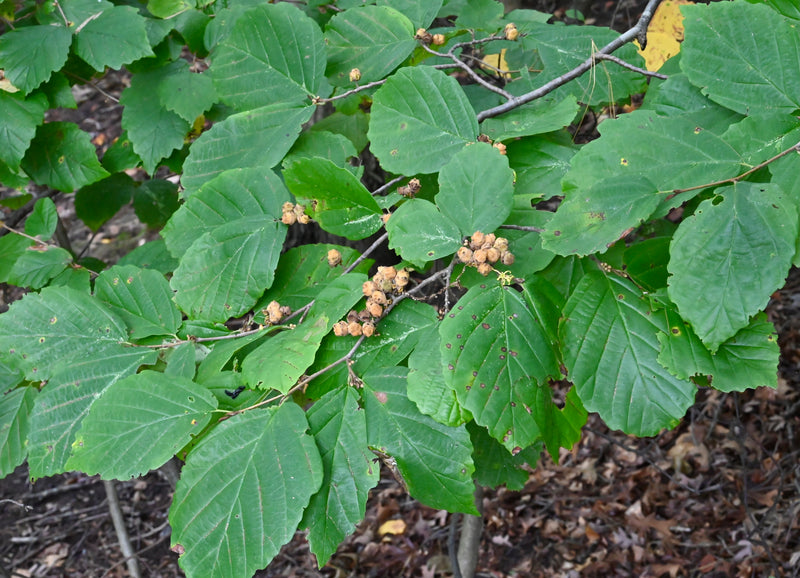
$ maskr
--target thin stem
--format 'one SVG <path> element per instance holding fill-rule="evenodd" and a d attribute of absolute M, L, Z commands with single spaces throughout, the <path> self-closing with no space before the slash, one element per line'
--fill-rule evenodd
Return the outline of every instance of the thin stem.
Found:
<path fill-rule="evenodd" d="M 542 97 L 582 75 L 594 67 L 598 59 L 598 54 L 609 54 L 637 38 L 643 47 L 646 42 L 646 33 L 647 27 L 657 7 L 661 0 L 649 0 L 637 24 L 588 58 L 582 63 L 570 71 L 554 79 L 542 86 L 518 97 L 514 97 L 502 104 L 483 111 L 477 115 L 478 122 L 503 114 L 527 103 Z"/>
<path fill-rule="evenodd" d="M 352 95 L 374 87 L 380 86 L 385 83 L 387 79 L 377 80 L 357 87 L 340 94 L 328 98 L 314 97 L 312 100 L 313 104 L 323 104 L 345 98 Z"/>
<path fill-rule="evenodd" d="M 43 241 L 37 237 L 32 236 L 8 226 L 0 220 L 0 227 L 9 231 L 16 234 L 26 238 L 34 242 L 38 245 L 44 247 L 55 247 L 55 245 L 52 245 Z"/>
<path fill-rule="evenodd" d="M 352 271 L 356 266 L 362 262 L 379 246 L 388 239 L 388 233 L 384 233 L 367 248 L 359 257 L 344 270 L 343 275 L 348 273 Z"/>
<path fill-rule="evenodd" d="M 455 47 L 452 47 L 448 53 L 441 53 L 430 48 L 430 47 L 423 43 L 422 46 L 426 51 L 433 55 L 451 59 L 455 65 L 463 70 L 476 82 L 485 88 L 502 96 L 508 100 L 513 99 L 513 95 L 502 89 L 490 83 L 485 80 L 465 63 L 452 53 Z"/>
<path fill-rule="evenodd" d="M 63 20 L 66 27 L 69 28 L 70 24 L 70 23 L 62 9 L 60 4 L 58 0 L 54 0 L 53 4 L 56 6 Z"/>
<path fill-rule="evenodd" d="M 405 177 L 401 175 L 401 176 L 396 177 L 383 185 L 371 193 L 372 196 L 379 196 L 383 194 L 395 184 L 404 179 Z"/>
<path fill-rule="evenodd" d="M 668 76 L 657 72 L 647 70 L 633 65 L 615 56 L 609 54 L 595 53 L 594 58 L 597 60 L 604 60 L 614 62 L 620 66 L 643 75 L 646 76 L 658 78 L 664 80 L 668 79 Z"/>
<path fill-rule="evenodd" d="M 68 71 L 64 71 L 65 74 L 84 84 L 88 85 L 95 89 L 99 93 L 109 100 L 115 103 L 119 103 L 119 99 L 115 97 L 99 87 L 94 81 L 85 79 Z"/>
<path fill-rule="evenodd" d="M 800 141 L 792 146 L 750 169 L 740 175 L 726 179 L 704 184 L 682 189 L 674 189 L 666 199 L 670 199 L 679 194 L 690 191 L 718 186 L 727 183 L 735 183 L 787 155 L 793 152 L 800 152 Z"/>
<path fill-rule="evenodd" d="M 530 232 L 535 232 L 540 233 L 544 232 L 544 229 L 538 227 L 530 226 L 525 226 L 509 224 L 503 224 L 498 228 L 518 230 Z"/>

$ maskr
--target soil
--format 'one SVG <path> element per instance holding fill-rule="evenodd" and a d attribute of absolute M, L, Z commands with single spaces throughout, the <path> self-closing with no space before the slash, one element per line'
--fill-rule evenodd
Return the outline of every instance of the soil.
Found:
<path fill-rule="evenodd" d="M 581 441 L 571 452 L 563 451 L 557 465 L 544 456 L 521 491 L 485 490 L 482 503 L 485 525 L 479 556 L 479 577 L 695 577 L 800 576 L 800 272 L 793 269 L 785 288 L 774 294 L 767 310 L 777 329 L 782 352 L 778 388 L 726 394 L 704 388 L 679 426 L 654 438 L 638 439 L 608 430 L 598 419 L 590 418 Z M 26 465 L 0 481 L 0 577 L 120 577 L 129 575 L 111 520 L 105 487 L 99 478 L 70 473 L 29 483 Z M 319 569 L 300 532 L 258 577 L 452 577 L 449 555 L 452 515 L 422 506 L 410 497 L 386 470 L 371 494 L 365 519 L 324 568 Z M 171 550 L 167 514 L 173 490 L 168 476 L 159 470 L 137 480 L 116 483 L 125 522 L 144 577 L 171 578 L 183 575 Z M 156 234 L 140 224 L 128 206 L 94 237 L 75 219 L 71 196 L 58 195 L 55 199 L 73 247 L 109 262 Z M 56 111 L 53 118 L 74 120 L 91 133 L 101 151 L 119 134 L 120 107 L 94 90 L 85 89 L 78 111 Z M 600 24 L 614 23 L 622 30 L 634 22 L 643 1 L 582 2 L 586 14 Z M 526 6 L 563 13 L 575 3 L 543 0 Z M 110 76 L 100 88 L 118 96 L 126 76 Z M 0 311 L 20 293 L 6 286 L 0 286 Z"/>

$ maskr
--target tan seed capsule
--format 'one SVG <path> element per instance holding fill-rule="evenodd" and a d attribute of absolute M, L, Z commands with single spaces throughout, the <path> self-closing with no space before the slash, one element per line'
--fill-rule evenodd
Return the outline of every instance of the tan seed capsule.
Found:
<path fill-rule="evenodd" d="M 491 144 L 493 142 L 492 141 L 488 135 L 482 133 L 478 135 L 477 140 L 478 142 L 482 142 Z"/>
<path fill-rule="evenodd" d="M 494 248 L 502 252 L 508 250 L 508 239 L 501 237 L 497 237 L 493 245 Z"/>
<path fill-rule="evenodd" d="M 374 291 L 370 297 L 370 301 L 376 303 L 380 305 L 384 305 L 388 304 L 387 296 L 384 292 L 380 291 Z"/>
<path fill-rule="evenodd" d="M 459 260 L 463 263 L 470 263 L 473 259 L 473 252 L 469 247 L 461 246 L 457 252 L 457 256 Z"/>
<path fill-rule="evenodd" d="M 348 324 L 348 331 L 351 336 L 360 336 L 362 333 L 362 327 L 360 323 L 354 321 Z"/>
<path fill-rule="evenodd" d="M 282 212 L 292 212 L 294 209 L 294 204 L 290 202 L 284 202 L 282 206 Z"/>
<path fill-rule="evenodd" d="M 348 323 L 350 323 L 358 320 L 359 319 L 358 314 L 355 310 L 351 310 L 350 313 L 349 311 L 346 318 Z"/>
<path fill-rule="evenodd" d="M 414 37 L 414 38 L 421 41 L 426 44 L 431 44 L 433 40 L 433 36 L 424 28 L 418 28 Z"/>
<path fill-rule="evenodd" d="M 370 297 L 374 292 L 378 291 L 378 284 L 373 281 L 369 280 L 362 283 L 362 291 L 365 297 Z"/>
<path fill-rule="evenodd" d="M 419 180 L 420 179 L 414 178 L 408 182 L 408 187 L 412 194 L 413 195 L 417 193 L 421 190 L 421 184 Z"/>
<path fill-rule="evenodd" d="M 488 258 L 487 249 L 479 249 L 473 252 L 473 257 L 474 261 L 480 264 L 486 262 Z"/>
<path fill-rule="evenodd" d="M 395 285 L 402 291 L 402 288 L 406 286 L 409 281 L 409 274 L 406 269 L 402 269 L 398 271 L 396 276 L 394 280 Z"/>
<path fill-rule="evenodd" d="M 495 247 L 491 247 L 486 251 L 487 255 L 487 261 L 491 263 L 496 263 L 501 257 L 501 252 L 494 248 Z"/>
<path fill-rule="evenodd" d="M 334 333 L 337 336 L 344 336 L 349 334 L 348 323 L 345 321 L 340 321 L 335 323 L 333 327 Z"/>
<path fill-rule="evenodd" d="M 512 265 L 515 261 L 515 257 L 512 253 L 508 251 L 504 251 L 501 255 L 501 261 L 504 265 L 508 265 L 508 266 Z"/>
<path fill-rule="evenodd" d="M 358 82 L 361 78 L 361 72 L 358 68 L 354 68 L 350 70 L 349 74 L 349 78 L 351 82 Z"/>
<path fill-rule="evenodd" d="M 282 214 L 281 223 L 288 225 L 293 225 L 297 220 L 297 216 L 292 212 L 284 212 Z"/>
<path fill-rule="evenodd" d="M 499 151 L 501 155 L 506 155 L 507 149 L 506 145 L 502 143 L 494 143 L 493 146 L 495 148 Z"/>
<path fill-rule="evenodd" d="M 362 322 L 371 321 L 372 317 L 366 309 L 365 309 L 358 312 L 358 320 Z"/>
<path fill-rule="evenodd" d="M 382 278 L 386 280 L 390 280 L 394 279 L 397 273 L 395 267 L 391 266 L 385 267 L 378 267 L 378 271 L 382 276 Z"/>
<path fill-rule="evenodd" d="M 340 265 L 342 261 L 342 257 L 340 252 L 336 249 L 332 249 L 327 252 L 327 261 L 330 267 L 334 267 Z"/>
<path fill-rule="evenodd" d="M 380 318 L 383 313 L 383 308 L 377 303 L 373 301 L 367 301 L 367 310 L 370 314 L 372 316 L 376 318 Z"/>
<path fill-rule="evenodd" d="M 386 213 L 381 215 L 381 219 L 384 224 L 385 225 L 388 221 L 391 215 L 390 213 Z"/>
<path fill-rule="evenodd" d="M 291 315 L 292 313 L 292 309 L 288 306 L 281 306 L 280 308 L 280 312 L 285 316 Z"/>
<path fill-rule="evenodd" d="M 446 39 L 445 35 L 441 34 L 434 34 L 433 37 L 433 43 L 434 45 L 441 46 L 445 44 L 446 40 Z"/>
<path fill-rule="evenodd" d="M 488 276 L 491 271 L 493 270 L 492 266 L 488 263 L 480 263 L 477 267 L 478 272 L 482 275 L 484 276 Z"/>
<path fill-rule="evenodd" d="M 515 41 L 519 36 L 519 32 L 514 23 L 508 23 L 504 28 L 504 35 L 507 40 L 511 41 Z"/>
<path fill-rule="evenodd" d="M 371 337 L 375 332 L 375 325 L 371 322 L 365 322 L 362 326 L 362 331 L 363 335 L 367 337 Z"/>
<path fill-rule="evenodd" d="M 269 303 L 265 309 L 268 319 L 271 324 L 276 324 L 280 322 L 283 317 L 280 304 L 274 300 Z"/>
<path fill-rule="evenodd" d="M 476 231 L 471 237 L 471 242 L 470 246 L 474 249 L 480 248 L 484 243 L 485 239 L 485 235 L 480 231 Z"/>
<path fill-rule="evenodd" d="M 306 208 L 303 204 L 298 204 L 294 206 L 293 211 L 298 217 L 298 218 L 303 215 L 305 214 L 305 210 Z"/>
<path fill-rule="evenodd" d="M 301 214 L 297 219 L 297 221 L 301 224 L 308 224 L 310 221 L 310 217 L 305 214 Z"/>
<path fill-rule="evenodd" d="M 488 244 L 488 246 L 493 246 L 493 245 L 496 240 L 496 236 L 493 232 L 484 236 L 484 245 Z"/>

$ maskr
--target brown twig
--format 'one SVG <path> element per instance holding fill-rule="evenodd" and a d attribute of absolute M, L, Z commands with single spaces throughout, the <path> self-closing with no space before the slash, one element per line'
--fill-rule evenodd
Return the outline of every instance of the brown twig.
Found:
<path fill-rule="evenodd" d="M 593 68 L 599 59 L 597 54 L 610 54 L 636 38 L 643 47 L 646 43 L 646 33 L 647 27 L 657 7 L 661 0 L 649 0 L 637 24 L 598 51 L 594 53 L 582 63 L 570 71 L 548 82 L 544 85 L 534 90 L 517 97 L 513 97 L 505 103 L 480 112 L 477 116 L 478 122 L 506 113 L 522 105 L 542 97 L 582 75 Z"/>
<path fill-rule="evenodd" d="M 646 76 L 657 78 L 664 80 L 668 78 L 666 75 L 635 66 L 617 57 L 610 54 L 596 53 L 592 56 L 596 60 L 603 60 L 613 62 L 622 67 Z"/>
<path fill-rule="evenodd" d="M 473 80 L 488 90 L 496 93 L 509 100 L 515 98 L 511 94 L 501 88 L 490 83 L 485 80 L 457 56 L 452 52 L 459 44 L 455 45 L 446 53 L 441 53 L 432 49 L 422 42 L 421 46 L 429 53 L 436 56 L 451 59 L 455 66 L 465 71 L 470 77 Z M 493 39 L 491 37 L 483 40 Z"/>
<path fill-rule="evenodd" d="M 107 494 L 109 510 L 120 546 L 120 549 L 127 562 L 128 570 L 131 577 L 136 578 L 141 578 L 138 561 L 130 541 L 125 524 L 115 486 L 113 481 L 104 480 L 104 486 Z"/>
<path fill-rule="evenodd" d="M 385 83 L 387 79 L 380 80 L 368 83 L 334 96 L 328 98 L 316 97 L 312 98 L 312 103 L 316 105 L 323 104 L 342 99 L 365 90 L 379 86 Z"/>

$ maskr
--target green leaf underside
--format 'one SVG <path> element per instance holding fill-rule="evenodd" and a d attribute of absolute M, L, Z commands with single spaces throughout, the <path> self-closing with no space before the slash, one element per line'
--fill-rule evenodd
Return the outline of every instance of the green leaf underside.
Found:
<path fill-rule="evenodd" d="M 257 215 L 280 220 L 282 204 L 291 199 L 284 185 L 274 172 L 267 168 L 228 169 L 204 184 L 196 191 L 189 195 L 186 201 L 174 214 L 163 230 L 162 235 L 171 254 L 178 258 L 182 257 L 191 246 L 205 234 L 225 225 Z"/>
<path fill-rule="evenodd" d="M 306 206 L 307 210 L 325 231 L 354 240 L 365 238 L 378 230 L 381 226 L 381 211 L 377 203 L 355 175 L 348 170 L 337 166 L 333 161 L 318 157 L 298 159 L 288 165 L 284 171 L 284 179 L 289 190 Z"/>
<path fill-rule="evenodd" d="M 369 492 L 379 481 L 379 466 L 374 461 L 374 454 L 368 450 L 365 413 L 359 406 L 359 396 L 354 388 L 344 386 L 328 394 L 316 402 L 307 412 L 306 416 L 321 456 L 324 475 L 320 491 L 312 497 L 299 526 L 309 529 L 308 541 L 320 567 L 326 564 L 341 542 L 355 530 L 356 526 L 364 517 Z"/>
<path fill-rule="evenodd" d="M 172 547 L 183 552 L 178 562 L 188 575 L 201 575 L 209 577 L 250 576 L 258 569 L 265 567 L 293 535 L 311 496 L 317 492 L 323 479 L 323 466 L 315 442 L 306 432 L 308 425 L 303 411 L 291 401 L 275 408 L 256 410 L 234 416 L 218 425 L 188 456 L 170 509 L 169 520 L 173 528 Z"/>
<path fill-rule="evenodd" d="M 129 329 L 132 338 L 139 339 L 153 335 L 175 334 L 181 322 L 181 315 L 172 300 L 173 295 L 168 283 L 162 274 L 156 271 L 140 269 L 132 266 L 115 266 L 99 275 L 95 282 L 95 295 L 124 320 Z"/>
<path fill-rule="evenodd" d="M 743 2 L 732 4 L 726 3 L 712 6 L 688 6 L 683 8 L 686 43 L 682 47 L 681 67 L 691 82 L 702 89 L 713 100 L 742 114 L 752 114 L 755 103 L 760 112 L 770 109 L 790 113 L 800 108 L 800 76 L 796 73 L 800 66 L 800 42 L 795 23 L 791 23 L 768 7 Z M 739 66 L 729 67 L 731 61 L 739 62 Z"/>
<path fill-rule="evenodd" d="M 694 400 L 696 386 L 690 382 L 678 379 L 664 370 L 657 360 L 660 349 L 658 335 L 667 331 L 665 320 L 653 314 L 645 297 L 630 281 L 594 270 L 586 273 L 579 282 L 564 308 L 560 331 L 564 361 L 578 394 L 586 409 L 597 413 L 612 428 L 640 436 L 654 435 L 664 428 L 674 427 Z"/>
<path fill-rule="evenodd" d="M 386 229 L 389 235 L 389 247 L 398 250 L 402 258 L 412 261 L 427 262 L 450 255 L 456 252 L 461 245 L 461 233 L 457 225 L 449 218 L 443 215 L 437 206 L 430 202 L 422 199 L 411 199 L 403 204 L 392 215 L 386 225 Z"/>
<path fill-rule="evenodd" d="M 255 215 L 230 222 L 204 234 L 192 244 L 183 257 L 171 280 L 171 288 L 176 291 L 175 300 L 182 310 L 197 318 L 221 322 L 246 313 L 271 284 L 286 234 L 286 226 L 267 215 Z"/>
<path fill-rule="evenodd" d="M 73 36 L 65 26 L 53 26 L 39 25 L 19 28 L 7 31 L 0 38 L 0 69 L 4 69 L 4 76 L 17 88 L 26 95 L 50 78 L 52 72 L 60 69 L 66 62 Z"/>
<path fill-rule="evenodd" d="M 70 193 L 83 186 L 99 180 L 109 175 L 98 161 L 94 147 L 89 140 L 89 136 L 76 125 L 68 122 L 51 122 L 40 126 L 21 164 L 26 173 L 38 184 L 47 185 L 64 192 Z"/>
<path fill-rule="evenodd" d="M 714 354 L 710 353 L 688 324 L 672 308 L 666 308 L 666 316 L 670 332 L 658 336 L 661 347 L 658 361 L 674 375 L 682 379 L 687 379 L 695 375 L 710 375 L 712 386 L 716 389 L 727 392 L 738 391 L 762 386 L 777 387 L 777 366 L 780 353 L 774 327 L 764 313 L 759 313 L 748 326 L 742 329 L 733 337 L 722 344 Z"/>
<path fill-rule="evenodd" d="M 121 380 L 108 387 L 99 399 L 93 403 L 72 445 L 73 453 L 65 466 L 70 469 L 77 469 L 91 475 L 100 474 L 102 478 L 124 480 L 143 475 L 152 469 L 158 468 L 167 461 L 196 434 L 200 433 L 212 418 L 211 413 L 217 406 L 214 396 L 205 388 L 185 378 L 152 371 L 145 371 Z"/>
<path fill-rule="evenodd" d="M 491 435 L 510 451 L 528 447 L 543 435 L 550 435 L 545 430 L 545 422 L 556 409 L 553 405 L 547 378 L 560 376 L 556 353 L 542 325 L 532 314 L 521 295 L 513 289 L 493 284 L 473 286 L 445 318 L 440 327 L 442 364 L 445 382 L 455 391 L 459 403 L 472 414 L 477 423 L 488 428 Z"/>
<path fill-rule="evenodd" d="M 21 387 L 5 393 L 0 398 L 0 479 L 12 473 L 16 467 L 22 464 L 28 452 L 29 418 L 38 391 L 33 387 Z"/>
<path fill-rule="evenodd" d="M 334 86 L 343 86 L 354 83 L 349 78 L 350 71 L 356 67 L 361 73 L 360 83 L 365 83 L 382 79 L 404 61 L 418 45 L 414 38 L 415 28 L 408 18 L 393 8 L 386 6 L 365 6 L 338 13 L 328 23 L 325 33 L 325 43 L 327 47 L 328 62 L 326 72 Z"/>
<path fill-rule="evenodd" d="M 715 351 L 720 345 L 748 324 L 752 316 L 765 307 L 771 294 L 783 285 L 794 257 L 798 226 L 797 208 L 776 184 L 740 182 L 716 191 L 721 196 L 702 202 L 693 215 L 682 222 L 674 236 L 670 248 L 669 273 L 669 295 L 684 318 L 690 322 L 695 332 L 711 351 Z"/>
<path fill-rule="evenodd" d="M 19 93 L 13 94 L 0 90 L 0 109 L 4 110 L 0 121 L 0 161 L 4 162 L 11 168 L 17 168 L 36 133 L 37 126 L 41 125 L 44 120 L 44 114 L 48 107 L 47 98 L 42 94 L 37 94 L 27 99 Z"/>
<path fill-rule="evenodd" d="M 627 175 L 623 174 L 597 182 L 589 191 L 577 190 L 570 191 L 554 216 L 548 223 L 545 231 L 542 235 L 542 244 L 544 248 L 562 255 L 576 254 L 582 256 L 598 252 L 603 253 L 614 243 L 651 216 L 666 195 L 659 195 L 655 185 L 640 174 Z"/>
<path fill-rule="evenodd" d="M 411 495 L 428 506 L 455 512 L 477 514 L 474 501 L 474 483 L 472 479 L 474 468 L 471 455 L 472 447 L 465 426 L 451 427 L 443 425 L 420 413 L 415 404 L 408 399 L 406 393 L 406 368 L 383 368 L 364 374 L 363 402 L 366 414 L 368 439 L 371 446 L 393 457 Z"/>
<path fill-rule="evenodd" d="M 468 236 L 477 231 L 488 233 L 498 228 L 507 218 L 513 205 L 514 187 L 514 175 L 508 164 L 508 159 L 488 143 L 476 143 L 457 152 L 447 164 L 443 166 L 439 174 L 439 191 L 435 198 L 436 204 L 441 212 L 459 227 L 462 236 Z"/>
<path fill-rule="evenodd" d="M 559 130 L 572 123 L 580 108 L 575 96 L 571 95 L 561 99 L 545 98 L 537 100 L 530 104 L 521 106 L 509 112 L 498 117 L 486 119 L 481 125 L 481 132 L 494 141 L 505 141 L 526 136 L 541 134 Z"/>
<path fill-rule="evenodd" d="M 187 191 L 195 190 L 221 172 L 236 168 L 258 167 L 267 169 L 277 165 L 295 142 L 302 124 L 308 121 L 315 107 L 290 107 L 280 104 L 232 115 L 224 120 L 215 124 L 209 131 L 205 132 L 195 141 L 185 162 L 181 183 Z"/>
<path fill-rule="evenodd" d="M 426 67 L 402 68 L 387 81 L 374 95 L 368 136 L 371 143 L 371 150 L 379 159 L 383 168 L 387 171 L 407 175 L 432 173 L 437 171 L 468 142 L 473 142 L 478 133 L 476 116 L 465 94 L 455 79 L 438 70 Z"/>
<path fill-rule="evenodd" d="M 87 22 L 76 36 L 75 45 L 75 52 L 96 70 L 101 72 L 107 67 L 117 69 L 140 58 L 153 55 L 146 33 L 146 19 L 139 14 L 137 9 L 131 6 L 115 6 L 110 9 L 102 11 L 97 17 Z"/>
<path fill-rule="evenodd" d="M 293 6 L 282 3 L 260 5 L 248 9 L 235 21 L 228 36 L 220 43 L 212 54 L 211 74 L 218 94 L 222 101 L 238 111 L 244 111 L 268 105 L 282 103 L 295 106 L 301 104 L 319 91 L 326 64 L 324 42 L 322 33 L 314 22 Z"/>

